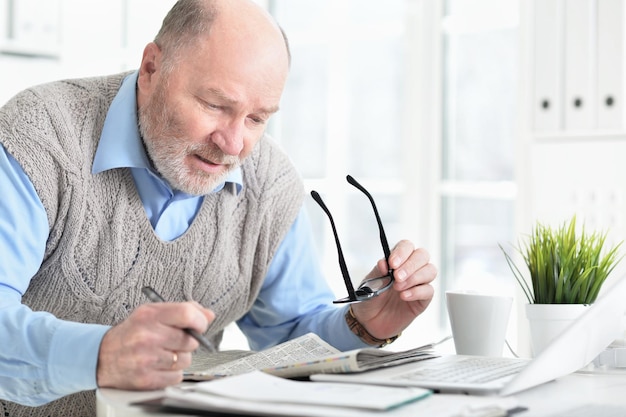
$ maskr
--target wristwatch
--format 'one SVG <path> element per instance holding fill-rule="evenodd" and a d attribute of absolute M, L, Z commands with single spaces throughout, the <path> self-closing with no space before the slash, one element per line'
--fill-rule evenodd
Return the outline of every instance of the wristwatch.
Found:
<path fill-rule="evenodd" d="M 365 328 L 356 318 L 354 314 L 351 305 L 346 312 L 345 317 L 348 326 L 352 332 L 356 335 L 364 342 L 369 345 L 380 347 L 383 347 L 388 345 L 395 341 L 399 336 L 400 338 L 401 333 L 390 338 L 384 339 L 379 339 L 371 335 Z"/>

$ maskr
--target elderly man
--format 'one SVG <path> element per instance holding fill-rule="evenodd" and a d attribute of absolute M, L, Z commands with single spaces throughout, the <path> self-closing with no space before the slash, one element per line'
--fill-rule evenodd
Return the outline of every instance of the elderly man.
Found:
<path fill-rule="evenodd" d="M 130 73 L 57 82 L 29 89 L 12 98 L 0 111 L 0 255 L 0 409 L 4 416 L 83 416 L 95 414 L 94 388 L 105 387 L 128 389 L 157 389 L 180 382 L 198 344 L 184 329 L 193 329 L 219 344 L 224 327 L 235 320 L 257 350 L 312 331 L 342 350 L 377 344 L 400 334 L 431 302 L 436 269 L 429 262 L 428 253 L 403 240 L 395 246 L 387 259 L 378 262 L 371 275 L 393 271 L 394 287 L 370 301 L 354 304 L 352 310 L 332 305 L 333 294 L 326 285 L 316 261 L 303 202 L 303 185 L 288 159 L 264 133 L 268 120 L 278 109 L 289 66 L 289 46 L 280 28 L 263 9 L 248 0 L 179 0 L 169 12 L 155 40 L 146 46 L 139 70 Z M 140 289 L 150 285 L 172 303 L 147 303 Z"/>

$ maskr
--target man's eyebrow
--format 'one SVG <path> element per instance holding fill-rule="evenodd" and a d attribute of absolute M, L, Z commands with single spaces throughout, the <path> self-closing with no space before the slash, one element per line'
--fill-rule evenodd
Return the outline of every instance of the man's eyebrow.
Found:
<path fill-rule="evenodd" d="M 209 88 L 205 90 L 208 94 L 213 96 L 229 105 L 235 105 L 239 102 L 235 99 L 234 99 L 226 94 L 221 89 L 215 88 Z M 256 113 L 266 114 L 270 115 L 275 113 L 279 110 L 279 106 L 273 106 L 268 108 L 260 108 L 255 110 Z"/>

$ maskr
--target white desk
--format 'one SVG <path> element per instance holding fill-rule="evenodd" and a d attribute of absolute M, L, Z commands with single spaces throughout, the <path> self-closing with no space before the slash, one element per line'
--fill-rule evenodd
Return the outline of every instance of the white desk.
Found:
<path fill-rule="evenodd" d="M 592 374 L 576 373 L 515 395 L 520 406 L 528 407 L 528 411 L 515 415 L 515 417 L 548 417 L 558 412 L 562 412 L 577 406 L 592 403 L 620 405 L 626 407 L 626 370 L 617 373 L 609 374 Z M 140 408 L 128 405 L 131 403 L 159 397 L 161 392 L 132 392 L 107 389 L 97 391 L 97 417 L 144 417 L 155 414 L 146 413 Z M 181 415 L 165 414 L 157 414 L 163 417 L 172 417 Z"/>

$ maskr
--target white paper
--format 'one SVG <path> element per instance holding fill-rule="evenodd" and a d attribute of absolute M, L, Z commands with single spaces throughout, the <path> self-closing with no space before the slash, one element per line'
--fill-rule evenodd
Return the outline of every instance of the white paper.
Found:
<path fill-rule="evenodd" d="M 289 402 L 275 401 L 281 392 L 269 394 L 274 398 L 265 397 L 260 390 L 266 387 L 265 378 L 279 379 L 288 384 L 303 384 L 304 393 L 297 393 L 300 400 L 307 400 L 314 396 L 320 382 L 299 382 L 287 380 L 256 372 L 239 376 L 229 377 L 219 380 L 195 384 L 190 387 L 206 386 L 217 392 L 224 390 L 225 396 L 192 390 L 188 387 L 171 387 L 167 389 L 164 404 L 192 410 L 251 413 L 268 416 L 335 417 L 381 417 L 381 411 L 361 408 L 333 406 L 320 402 L 316 404 L 304 404 L 296 398 L 292 398 Z M 464 395 L 433 394 L 421 399 L 383 412 L 385 417 L 413 417 L 417 416 L 440 417 L 489 417 L 506 416 L 506 411 L 519 405 L 515 397 L 484 397 Z M 380 396 L 379 386 L 362 387 L 376 393 L 368 396 L 384 401 L 386 396 Z M 404 392 L 405 388 L 388 388 L 395 391 Z M 258 374 L 264 378 L 261 384 L 257 378 Z M 294 395 L 293 389 L 289 388 L 290 395 Z M 251 400 L 258 397 L 258 401 Z"/>
<path fill-rule="evenodd" d="M 422 399 L 430 395 L 431 391 L 426 389 L 410 387 L 404 388 L 395 388 L 371 385 L 317 382 L 295 381 L 273 376 L 260 371 L 255 371 L 246 374 L 224 378 L 219 380 L 203 382 L 187 387 L 178 389 L 182 391 L 191 392 L 205 396 L 206 401 L 210 401 L 216 396 L 249 403 L 316 405 L 376 410 L 384 411 Z"/>

